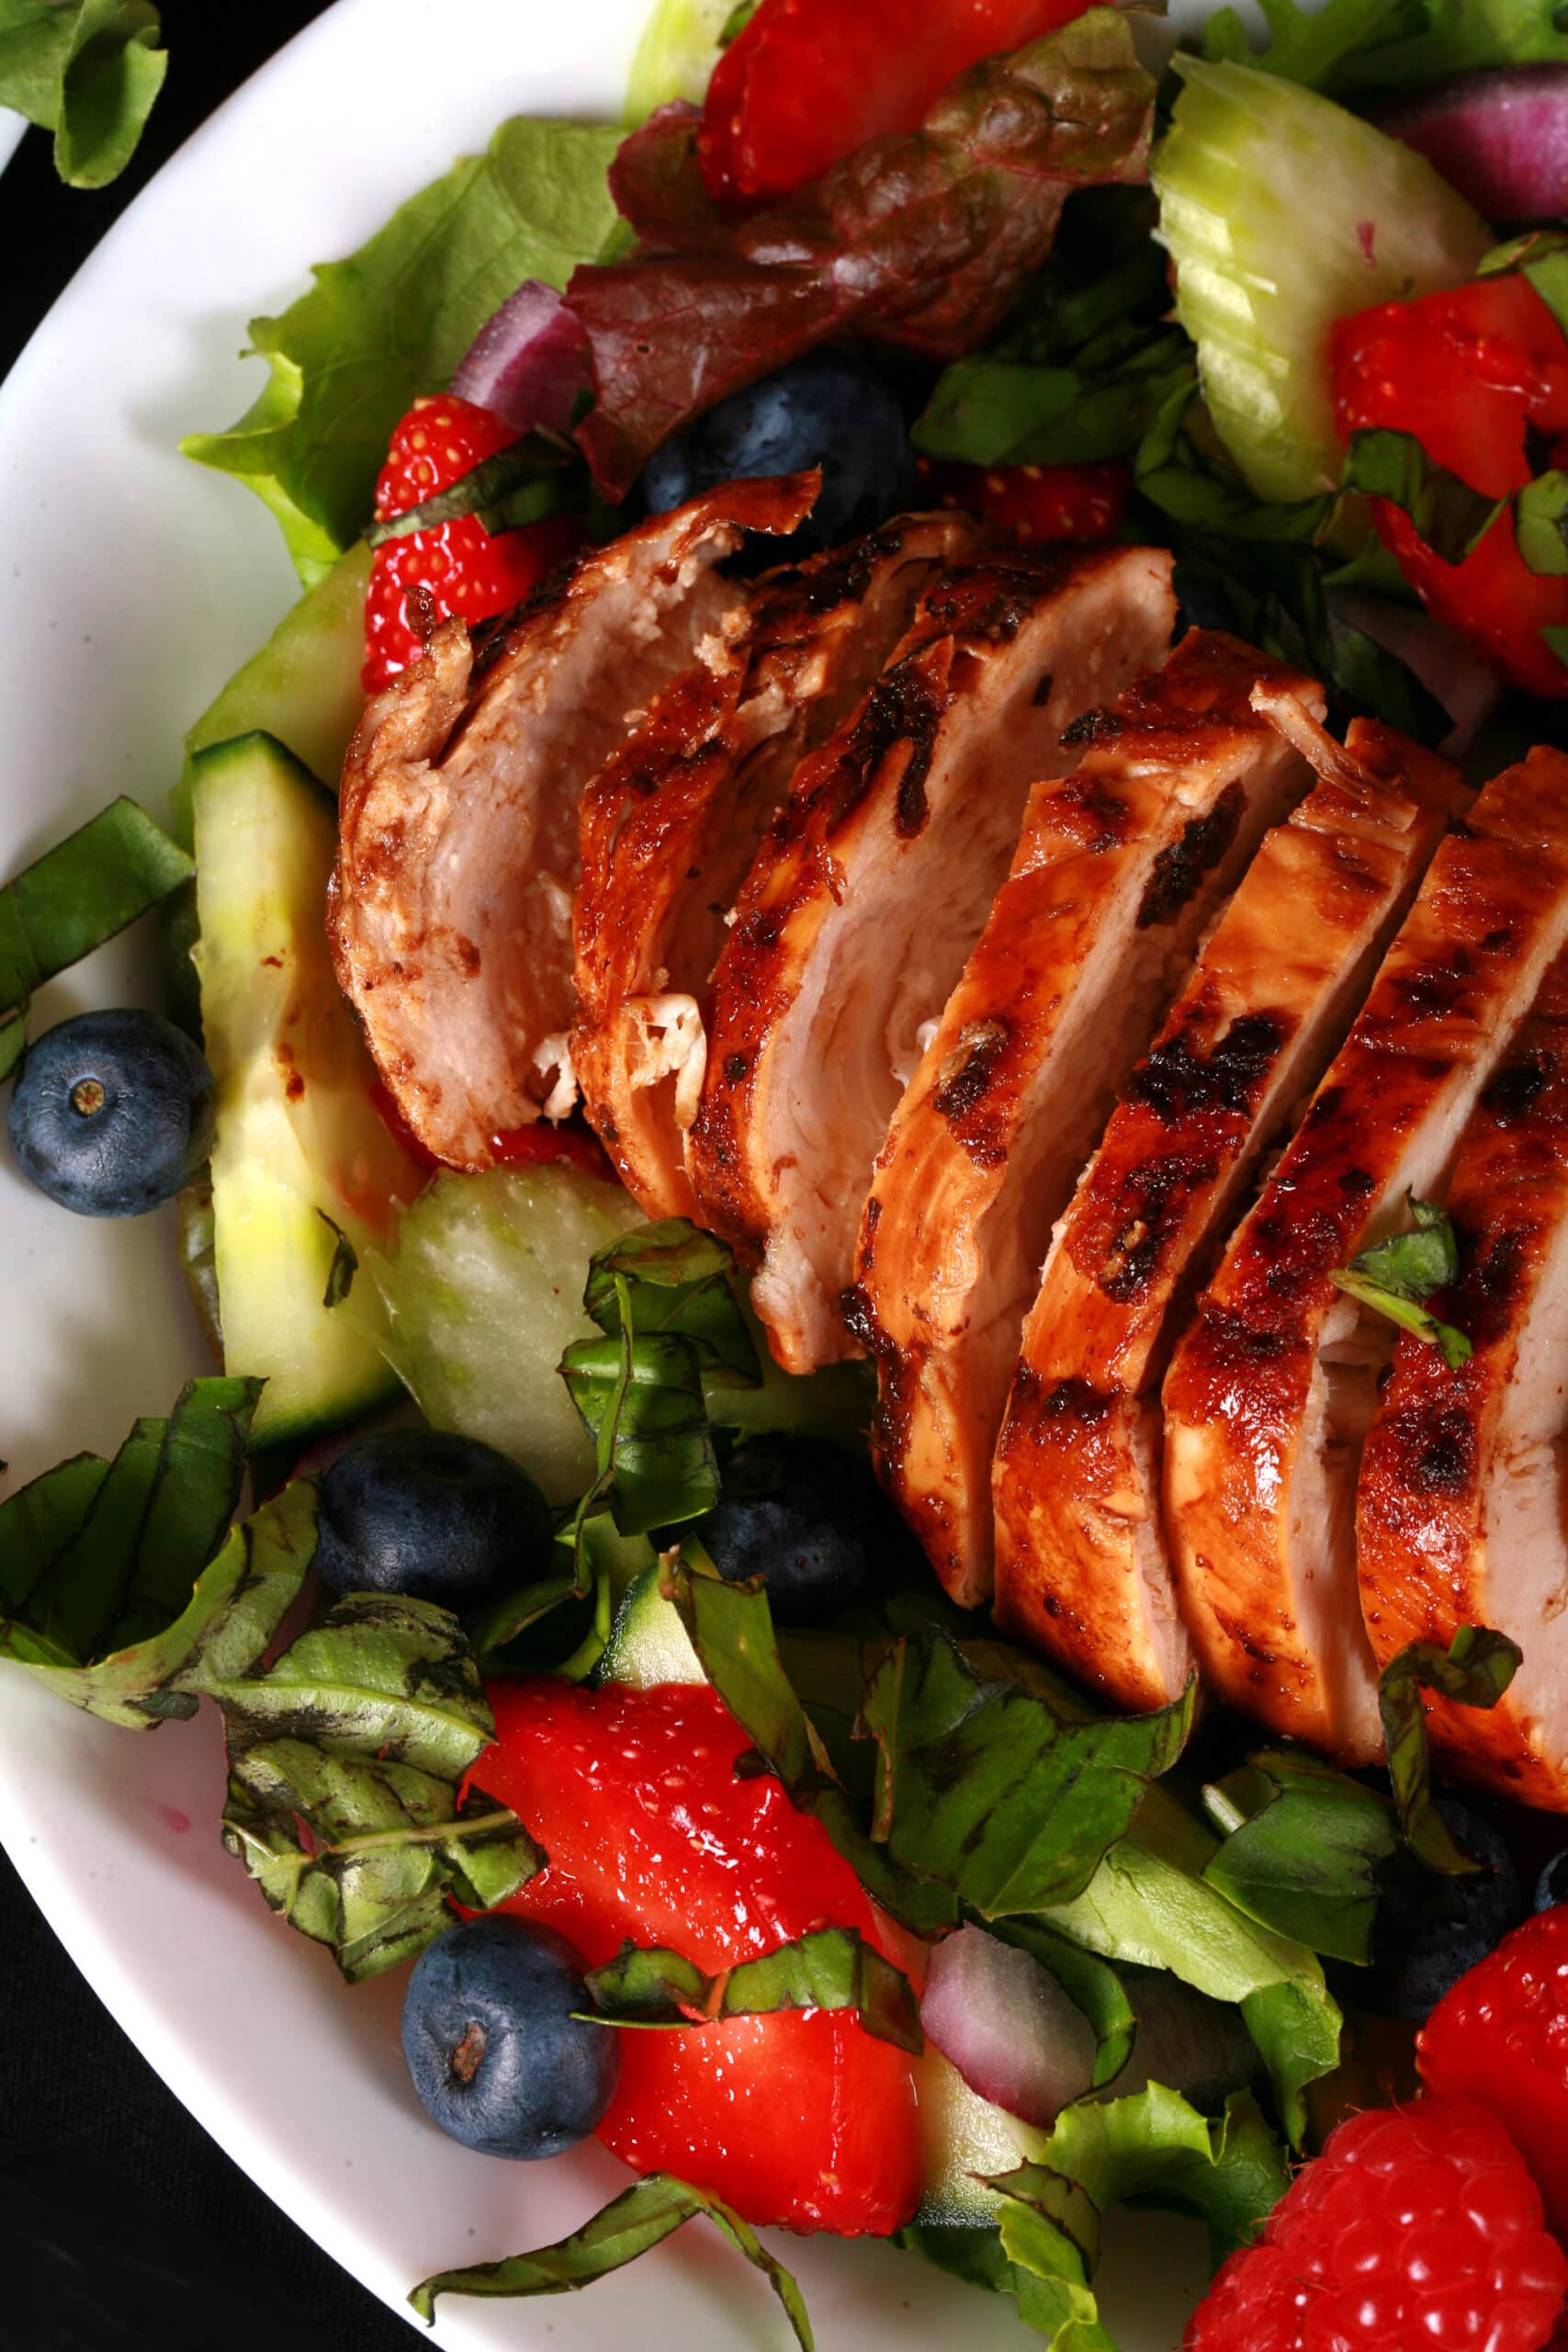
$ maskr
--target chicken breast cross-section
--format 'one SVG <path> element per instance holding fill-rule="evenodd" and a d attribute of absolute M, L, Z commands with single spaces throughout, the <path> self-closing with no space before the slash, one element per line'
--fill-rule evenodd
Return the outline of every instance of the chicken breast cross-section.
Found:
<path fill-rule="evenodd" d="M 1568 935 L 1568 757 L 1541 750 L 1487 786 L 1465 821 L 1445 838 L 1357 1021 L 1262 1194 L 1234 1237 L 1165 1379 L 1167 1521 L 1183 1609 L 1206 1680 L 1240 1710 L 1349 1762 L 1367 1762 L 1381 1749 L 1373 1656 L 1362 1624 L 1355 1552 L 1355 1487 L 1360 1454 L 1393 1334 L 1382 1318 L 1362 1315 L 1331 1278 L 1359 1251 L 1405 1222 L 1405 1194 L 1438 1195 L 1476 1101 Z"/>
<path fill-rule="evenodd" d="M 1164 1527 L 1160 1386 L 1170 1347 L 1221 1248 L 1260 1159 L 1287 1131 L 1343 1040 L 1454 808 L 1455 772 L 1391 730 L 1357 720 L 1343 751 L 1308 714 L 1322 697 L 1268 678 L 1252 690 L 1253 710 L 1280 723 L 1250 754 L 1264 763 L 1295 743 L 1318 766 L 1320 780 L 1287 820 L 1268 832 L 1150 1051 L 1136 1068 L 1054 1238 L 1023 1342 L 996 1463 L 998 1617 L 1120 1707 L 1152 1708 L 1177 1697 L 1196 1663 L 1179 1606 Z"/>
<path fill-rule="evenodd" d="M 790 531 L 813 503 L 816 475 L 730 483 L 585 556 L 561 587 L 528 606 L 479 654 L 461 622 L 444 623 L 423 661 L 370 702 L 347 754 L 341 788 L 339 856 L 328 909 L 338 980 L 355 1006 L 378 1068 L 408 1126 L 438 1159 L 467 1170 L 491 1164 L 496 1136 L 570 1108 L 574 1096 L 565 1043 L 573 1012 L 571 910 L 579 867 L 579 796 L 656 693 L 744 615 L 745 591 L 714 569 L 749 529 Z"/>
<path fill-rule="evenodd" d="M 695 1216 L 696 1203 L 684 1167 L 684 1142 L 704 1079 L 710 978 L 727 936 L 725 920 L 801 758 L 818 745 L 873 685 L 935 574 L 968 548 L 976 534 L 967 517 L 903 517 L 855 546 L 773 575 L 760 585 L 744 631 L 716 662 L 697 665 L 670 686 L 583 796 L 575 934 L 579 1012 L 570 1048 L 588 1112 L 626 1184 L 649 1216 Z"/>
<path fill-rule="evenodd" d="M 953 1598 L 971 1607 L 990 1596 L 993 1555 L 992 1457 L 1021 1338 L 1054 1223 L 1201 933 L 1250 856 L 1264 828 L 1306 789 L 1311 775 L 1302 758 L 1254 716 L 1247 698 L 1266 658 L 1224 635 L 1190 632 L 1164 669 L 1140 678 L 1094 723 L 1094 741 L 1071 778 L 1035 784 L 1010 873 L 888 1131 L 862 1221 L 852 1318 L 877 1362 L 879 1396 L 873 1438 L 879 1472 Z M 1280 682 L 1313 695 L 1308 682 L 1279 673 Z"/>
<path fill-rule="evenodd" d="M 1007 874 L 1031 785 L 1072 767 L 1078 750 L 1062 740 L 1077 720 L 1165 655 L 1173 619 L 1168 557 L 1160 551 L 1116 548 L 1083 554 L 1014 552 L 949 571 L 931 588 L 899 651 L 858 711 L 800 771 L 739 896 L 733 928 L 716 972 L 706 1076 L 687 1157 L 705 1222 L 761 1261 L 751 1296 L 780 1363 L 800 1373 L 860 1351 L 841 1315 L 864 1200 L 888 1123 Z"/>
<path fill-rule="evenodd" d="M 1433 1696 L 1427 1701 L 1428 1736 L 1447 1771 L 1530 1804 L 1568 1812 L 1568 1499 L 1563 1471 L 1568 1452 L 1568 957 L 1559 956 L 1466 1132 L 1446 1201 L 1461 1244 L 1461 1281 L 1436 1306 L 1472 1340 L 1471 1361 L 1451 1371 L 1437 1348 L 1404 1334 L 1363 1458 L 1359 1494 L 1358 1535 L 1362 1611 L 1380 1668 L 1414 1639 L 1448 1645 L 1463 1623 L 1497 1628 L 1519 1644 L 1523 1660 L 1508 1690 L 1492 1710 L 1464 1708 Z"/>

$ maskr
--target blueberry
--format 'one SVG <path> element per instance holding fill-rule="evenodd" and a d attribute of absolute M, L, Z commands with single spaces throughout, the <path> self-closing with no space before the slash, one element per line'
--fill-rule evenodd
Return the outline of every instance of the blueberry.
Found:
<path fill-rule="evenodd" d="M 722 1577 L 732 1582 L 758 1575 L 763 1578 L 775 1621 L 787 1624 L 810 1621 L 853 1606 L 864 1593 L 878 1548 L 903 1545 L 904 1535 L 866 1467 L 836 1447 L 821 1442 L 776 1435 L 756 1438 L 735 1452 L 725 1472 L 721 1500 L 698 1531 Z"/>
<path fill-rule="evenodd" d="M 1218 629 L 1244 635 L 1236 595 L 1224 580 L 1215 573 L 1179 562 L 1174 569 L 1173 584 L 1178 601 L 1178 616 L 1175 635 L 1178 643 L 1190 628 Z"/>
<path fill-rule="evenodd" d="M 422 1953 L 408 1984 L 402 2019 L 402 2047 L 415 2090 L 430 2116 L 448 2135 L 481 2154 L 534 2161 L 563 2153 L 592 2132 L 610 2102 L 621 2066 L 617 2031 L 572 2014 L 591 2008 L 581 1960 L 565 1939 L 547 1928 L 505 1915 L 473 1919 L 448 1929 Z"/>
<path fill-rule="evenodd" d="M 212 1075 L 199 1050 L 181 1030 L 155 1012 L 130 1009 L 84 1014 L 49 1030 L 28 1050 L 17 1080 L 9 1113 L 9 1140 L 21 1169 L 51 1201 L 79 1215 L 107 1217 L 138 1216 L 174 1197 L 200 1167 L 210 1150 L 214 1121 Z"/>
<path fill-rule="evenodd" d="M 808 356 L 717 403 L 666 443 L 645 468 L 641 484 L 649 511 L 660 513 L 729 480 L 785 473 L 820 464 L 824 480 L 817 506 L 788 543 L 791 556 L 838 545 L 867 531 L 910 503 L 914 491 L 914 466 L 903 413 L 896 396 L 874 372 L 847 355 L 825 350 Z"/>
<path fill-rule="evenodd" d="M 426 1429 L 381 1430 L 352 1445 L 326 1470 L 319 1487 L 316 1568 L 333 1592 L 392 1592 L 435 1602 L 462 1612 L 526 1582 L 546 1569 L 554 1539 L 550 1508 L 532 1480 L 504 1455 L 479 1441 Z"/>
<path fill-rule="evenodd" d="M 1538 1912 L 1568 1903 L 1568 1847 L 1552 1855 L 1542 1869 L 1535 1887 L 1532 1908 Z"/>
<path fill-rule="evenodd" d="M 1374 1956 L 1372 2005 L 1390 2015 L 1420 2024 L 1461 1974 L 1483 1959 L 1525 1914 L 1524 1893 L 1509 1848 L 1492 1823 L 1470 1806 L 1448 1795 L 1438 1795 L 1435 1805 L 1461 1849 L 1482 1866 L 1472 1873 L 1450 1877 L 1411 1862 L 1390 1878 L 1383 1890 Z"/>

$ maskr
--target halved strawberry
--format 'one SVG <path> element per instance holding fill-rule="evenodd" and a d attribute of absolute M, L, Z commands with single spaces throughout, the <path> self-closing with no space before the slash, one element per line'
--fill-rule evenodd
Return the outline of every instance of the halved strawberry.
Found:
<path fill-rule="evenodd" d="M 818 1823 L 794 1807 L 779 1781 L 764 1771 L 737 1774 L 750 1743 L 708 1686 L 584 1690 L 557 1678 L 492 1685 L 498 1739 L 474 1767 L 473 1781 L 516 1810 L 547 1852 L 548 1865 L 505 1906 L 563 1933 L 592 1965 L 609 1960 L 625 1939 L 677 1949 L 709 1973 L 774 1948 L 820 1925 L 851 1926 L 908 1966 L 907 1941 L 885 1923 Z M 890 2233 L 910 2218 L 918 2197 L 916 2102 L 909 2057 L 864 2031 L 852 2012 L 789 2012 L 664 2031 L 625 2031 L 619 2086 L 599 2129 L 602 2140 L 639 2174 L 663 2168 L 717 2193 L 750 2221 L 849 2234 Z"/>
<path fill-rule="evenodd" d="M 710 81 L 697 147 L 705 182 L 715 199 L 749 203 L 786 195 L 870 139 L 915 130 L 948 83 L 983 58 L 1015 49 L 1081 14 L 1089 0 L 764 0 L 721 56 Z"/>
<path fill-rule="evenodd" d="M 917 467 L 923 502 L 977 514 L 995 523 L 1007 536 L 1023 544 L 1052 541 L 1094 542 L 1109 537 L 1119 527 L 1128 502 L 1131 480 L 1127 468 L 1119 461 L 1049 466 L 1032 464 L 984 467 L 923 458 Z"/>
<path fill-rule="evenodd" d="M 421 658 L 431 627 L 455 614 L 470 623 L 508 611 L 522 602 L 581 539 L 583 527 L 576 516 L 563 515 L 491 536 L 476 515 L 466 515 L 432 529 L 407 534 L 383 544 L 376 552 L 366 603 L 367 657 L 362 680 L 367 692 L 376 692 Z M 378 521 L 406 514 L 455 484 L 518 438 L 507 421 L 447 393 L 416 401 L 395 429 L 377 490 L 376 513 Z"/>

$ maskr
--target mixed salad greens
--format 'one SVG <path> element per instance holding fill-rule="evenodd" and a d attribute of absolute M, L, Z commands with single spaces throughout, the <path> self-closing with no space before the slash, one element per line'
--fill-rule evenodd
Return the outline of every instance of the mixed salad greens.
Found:
<path fill-rule="evenodd" d="M 217 1091 L 211 1164 L 179 1170 L 183 1256 L 224 1369 L 135 1426 L 113 1461 L 78 1454 L 0 1503 L 0 1653 L 89 1713 L 142 1731 L 215 1702 L 229 1739 L 223 1839 L 272 1907 L 360 1983 L 432 1948 L 453 1920 L 516 1897 L 547 1860 L 527 1819 L 488 1790 L 500 1679 L 542 1673 L 576 1686 L 708 1686 L 746 1736 L 750 1770 L 776 1781 L 920 1956 L 908 1963 L 832 1921 L 716 1974 L 668 1943 L 628 1948 L 583 1983 L 596 2027 L 697 2033 L 718 2018 L 846 2010 L 874 2040 L 921 2052 L 925 1946 L 1024 1955 L 1070 2010 L 1090 2055 L 1072 2094 L 1033 2128 L 953 2073 L 927 2078 L 923 2192 L 899 2242 L 1017 2305 L 1022 2322 L 1066 2352 L 1109 2346 L 1092 2289 L 1103 2212 L 1128 2199 L 1196 2212 L 1218 2259 L 1250 2237 L 1337 2113 L 1404 2086 L 1411 2052 L 1381 2030 L 1413 1919 L 1454 1917 L 1450 1891 L 1483 1866 L 1430 1790 L 1421 1691 L 1484 1708 L 1505 1690 L 1519 1653 L 1483 1627 L 1404 1653 L 1382 1680 L 1388 1772 L 1351 1775 L 1180 1702 L 1117 1719 L 941 1596 L 890 1532 L 852 1601 L 803 1626 L 776 1622 L 765 1579 L 728 1580 L 707 1542 L 748 1442 L 784 1435 L 862 1451 L 868 1401 L 853 1367 L 792 1381 L 771 1364 L 729 1250 L 683 1221 L 642 1225 L 590 1145 L 471 1175 L 434 1171 L 386 1112 L 321 937 L 336 827 L 326 793 L 359 711 L 366 588 L 384 548 L 458 520 L 495 537 L 567 513 L 604 537 L 625 526 L 648 458 L 721 400 L 822 345 L 852 340 L 899 400 L 931 489 L 962 498 L 973 470 L 1116 466 L 1124 535 L 1174 548 L 1184 600 L 1325 679 L 1341 701 L 1436 742 L 1452 733 L 1450 646 L 1416 659 L 1420 616 L 1380 516 L 1392 507 L 1451 567 L 1471 555 L 1509 500 L 1532 577 L 1568 579 L 1568 480 L 1542 448 L 1529 483 L 1499 497 L 1463 480 L 1396 424 L 1341 432 L 1322 354 L 1335 322 L 1371 304 L 1520 272 L 1566 324 L 1562 240 L 1536 234 L 1503 249 L 1472 205 L 1360 110 L 1464 71 L 1568 59 L 1568 36 L 1539 0 L 1266 0 L 1263 48 L 1225 8 L 1156 86 L 1119 13 L 1099 6 L 964 74 L 908 126 L 852 147 L 819 177 L 738 209 L 709 193 L 699 100 L 716 59 L 762 15 L 665 0 L 638 54 L 631 130 L 514 119 L 251 336 L 269 378 L 244 418 L 185 447 L 247 483 L 277 516 L 305 593 L 192 730 L 167 831 L 124 799 L 12 879 L 0 896 L 0 1069 L 22 1068 L 32 990 L 143 912 L 163 910 L 173 1016 L 201 1036 Z M 402 1590 L 327 1590 L 312 1571 L 319 1499 L 348 1430 L 376 1415 L 480 1440 L 525 1473 L 552 1512 L 481 1607 L 459 1611 Z M 65 175 L 96 184 L 123 162 L 164 72 L 154 10 L 125 0 L 0 0 L 0 98 L 53 127 Z M 588 2282 L 705 2213 L 767 2275 L 803 2345 L 810 2325 L 790 2277 L 714 2190 L 656 2172 L 558 2245 L 430 2278 L 414 2295 L 550 2293 Z M 378 514 L 378 480 L 400 419 L 475 368 L 530 413 L 506 448 L 409 513 Z M 1461 1362 L 1470 1343 L 1424 1305 L 1452 1275 L 1454 1238 L 1440 1212 L 1414 1201 L 1411 1228 L 1343 1272 L 1344 1286 Z M 1140 2062 L 1190 1996 L 1199 2056 L 1172 2088 Z M 1522 709 L 1493 676 L 1486 719 L 1495 748 Z"/>

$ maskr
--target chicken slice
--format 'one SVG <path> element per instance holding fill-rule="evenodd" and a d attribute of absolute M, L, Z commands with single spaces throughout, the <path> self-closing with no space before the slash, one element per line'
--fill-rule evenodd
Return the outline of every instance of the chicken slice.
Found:
<path fill-rule="evenodd" d="M 934 575 L 973 544 L 976 527 L 964 516 L 903 517 L 856 546 L 773 575 L 759 587 L 746 630 L 714 664 L 700 664 L 671 684 L 584 795 L 581 805 L 581 875 L 574 922 L 579 1017 L 571 1037 L 572 1064 L 591 1117 L 626 1186 L 650 1217 L 697 1214 L 684 1163 L 684 1136 L 696 1108 L 705 1060 L 709 982 L 727 934 L 724 922 L 801 758 L 818 746 L 874 683 Z"/>
<path fill-rule="evenodd" d="M 1306 697 L 1261 681 L 1251 699 L 1318 766 L 1320 780 L 1286 822 L 1269 831 L 1148 1054 L 1136 1069 L 1053 1240 L 1038 1296 L 1029 1316 L 996 1464 L 997 1614 L 1003 1624 L 1124 1708 L 1153 1708 L 1179 1695 L 1195 1661 L 1179 1608 L 1164 1528 L 1159 1380 L 1195 1291 L 1210 1271 L 1254 1170 L 1318 1082 L 1348 1027 L 1455 806 L 1455 772 L 1389 729 L 1357 720 L 1343 751 L 1307 713 Z"/>
<path fill-rule="evenodd" d="M 1392 1338 L 1391 1326 L 1359 1311 L 1333 1283 L 1331 1272 L 1404 1221 L 1407 1190 L 1427 1198 L 1439 1190 L 1477 1098 L 1568 934 L 1568 756 L 1542 750 L 1489 784 L 1466 820 L 1445 839 L 1349 1035 L 1259 1200 L 1236 1232 L 1175 1354 L 1164 1385 L 1167 1521 L 1184 1611 L 1205 1678 L 1238 1709 L 1353 1764 L 1370 1760 L 1381 1748 L 1372 1653 L 1362 1624 L 1355 1555 L 1355 1483 Z"/>
<path fill-rule="evenodd" d="M 816 475 L 730 483 L 585 556 L 558 593 L 534 602 L 479 653 L 458 620 L 436 630 L 427 658 L 370 702 L 347 754 L 341 788 L 339 854 L 328 917 L 339 982 L 358 1010 L 372 1053 L 405 1121 L 429 1151 L 450 1165 L 475 1170 L 491 1164 L 496 1136 L 570 1108 L 574 1094 L 564 1045 L 573 1011 L 570 913 L 579 868 L 578 797 L 651 697 L 743 614 L 746 592 L 714 569 L 749 528 L 787 532 L 811 507 Z"/>
<path fill-rule="evenodd" d="M 1093 725 L 1093 744 L 1071 778 L 1035 784 L 1010 870 L 888 1132 L 862 1222 L 852 1321 L 878 1363 L 878 1403 L 873 1437 L 879 1472 L 953 1598 L 969 1607 L 989 1597 L 993 1557 L 992 1459 L 1026 1311 L 1036 1292 L 1051 1227 L 1200 934 L 1270 822 L 1308 786 L 1307 764 L 1250 711 L 1247 697 L 1266 658 L 1224 635 L 1190 632 L 1163 671 L 1139 678 Z M 1281 685 L 1317 691 L 1292 673 L 1271 673 Z"/>
<path fill-rule="evenodd" d="M 1380 1668 L 1414 1639 L 1448 1645 L 1461 1623 L 1485 1624 L 1509 1634 L 1522 1648 L 1522 1663 L 1506 1694 L 1489 1712 L 1427 1699 L 1428 1737 L 1450 1772 L 1529 1804 L 1568 1812 L 1568 1680 L 1559 1624 L 1568 1603 L 1568 959 L 1559 956 L 1467 1129 L 1446 1200 L 1461 1248 L 1461 1276 L 1441 1310 L 1473 1343 L 1471 1361 L 1450 1371 L 1436 1347 L 1404 1335 L 1364 1454 L 1357 1506 L 1362 1613 Z"/>
<path fill-rule="evenodd" d="M 733 928 L 716 973 L 706 1075 L 687 1156 L 704 1221 L 761 1261 L 751 1295 L 780 1363 L 798 1373 L 859 1351 L 840 1306 L 852 1276 L 859 1219 L 888 1122 L 1007 873 L 1031 784 L 1073 765 L 1072 723 L 1165 655 L 1174 616 L 1167 554 L 1117 548 L 1086 554 L 1013 552 L 949 571 L 930 590 L 898 653 L 858 711 L 802 769 L 739 898 Z"/>

